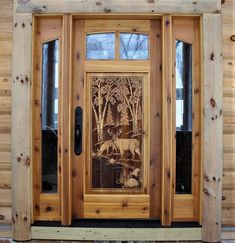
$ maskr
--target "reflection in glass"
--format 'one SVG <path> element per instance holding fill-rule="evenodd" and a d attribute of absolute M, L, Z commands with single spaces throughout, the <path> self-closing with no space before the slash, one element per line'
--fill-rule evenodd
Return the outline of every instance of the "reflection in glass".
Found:
<path fill-rule="evenodd" d="M 116 74 L 111 74 L 101 75 L 95 74 L 90 78 L 92 95 L 91 99 L 92 109 L 91 135 L 92 157 L 91 164 L 92 162 L 92 188 L 127 189 L 138 189 L 142 188 L 143 162 L 143 149 L 142 151 L 143 141 L 142 137 L 143 135 L 143 87 L 144 83 L 143 76 L 131 76 Z"/>
<path fill-rule="evenodd" d="M 42 79 L 41 110 L 41 126 L 42 130 L 41 135 L 41 152 L 42 174 L 42 192 L 57 192 L 57 161 L 58 121 L 58 93 L 59 71 L 59 40 L 55 40 L 42 44 Z"/>
<path fill-rule="evenodd" d="M 176 194 L 188 194 L 192 193 L 192 45 L 182 41 L 177 40 L 175 44 L 176 46 Z"/>
<path fill-rule="evenodd" d="M 120 33 L 120 58 L 123 59 L 148 59 L 148 42 L 149 38 L 148 35 L 144 34 L 126 33 Z"/>
<path fill-rule="evenodd" d="M 115 34 L 113 33 L 100 33 L 98 34 L 87 34 L 86 41 L 86 58 L 89 59 L 114 59 L 115 57 Z"/>

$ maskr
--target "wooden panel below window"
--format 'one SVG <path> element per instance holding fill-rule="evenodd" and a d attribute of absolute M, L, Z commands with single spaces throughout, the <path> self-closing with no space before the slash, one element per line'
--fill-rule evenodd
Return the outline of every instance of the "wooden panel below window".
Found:
<path fill-rule="evenodd" d="M 139 196 L 131 195 L 84 195 L 84 217 L 87 218 L 149 218 L 149 195 L 137 195 Z"/>

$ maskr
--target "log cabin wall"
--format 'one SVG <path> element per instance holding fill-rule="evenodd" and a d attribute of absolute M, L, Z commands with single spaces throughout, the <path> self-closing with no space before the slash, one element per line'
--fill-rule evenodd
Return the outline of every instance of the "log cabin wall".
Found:
<path fill-rule="evenodd" d="M 10 146 L 11 126 L 11 67 L 12 53 L 13 17 L 13 0 L 1 0 L 0 2 L 0 237 L 5 236 L 10 236 L 11 234 L 10 228 L 11 222 L 11 195 L 12 197 L 11 188 L 11 150 Z M 3 225 L 5 227 L 1 227 Z"/>
<path fill-rule="evenodd" d="M 222 22 L 223 44 L 223 65 L 224 101 L 223 99 L 224 105 L 224 154 L 223 177 L 222 216 L 222 224 L 225 226 L 235 226 L 235 2 L 234 0 L 224 0 L 222 6 Z M 233 41 L 230 39 L 233 34 L 234 36 L 234 40 Z"/>
<path fill-rule="evenodd" d="M 1 0 L 0 3 L 0 237 L 10 237 L 11 235 L 10 227 L 11 223 L 11 166 L 10 161 L 11 153 L 10 149 L 11 113 L 11 67 L 12 45 L 13 13 L 13 0 Z M 223 43 L 224 73 L 224 154 L 223 191 L 222 222 L 223 226 L 235 226 L 235 124 L 235 67 L 235 41 L 230 39 L 231 35 L 235 35 L 235 0 L 224 0 L 222 5 L 223 27 Z"/>

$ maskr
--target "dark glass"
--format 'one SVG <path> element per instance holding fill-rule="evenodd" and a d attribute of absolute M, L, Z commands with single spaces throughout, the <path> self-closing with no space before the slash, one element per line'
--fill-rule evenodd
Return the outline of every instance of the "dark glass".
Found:
<path fill-rule="evenodd" d="M 59 40 L 53 40 L 42 45 L 42 74 L 41 113 L 41 152 L 42 174 L 42 193 L 53 193 L 57 192 L 58 183 L 57 172 L 57 154 L 58 132 L 58 93 L 59 71 Z"/>
<path fill-rule="evenodd" d="M 86 58 L 89 59 L 107 59 L 107 60 L 116 58 L 115 57 L 115 34 L 113 33 L 100 33 L 96 34 L 87 34 L 86 41 Z"/>
<path fill-rule="evenodd" d="M 92 159 L 92 173 L 91 177 L 92 184 L 92 188 L 99 189 L 141 189 L 143 178 L 143 154 L 144 152 L 142 148 L 143 144 L 143 95 L 144 79 L 142 75 L 131 76 L 116 74 L 107 74 L 101 75 L 95 74 L 90 78 L 92 95 L 91 99 L 92 109 L 91 133 Z"/>
<path fill-rule="evenodd" d="M 126 33 L 120 33 L 120 59 L 148 59 L 148 51 L 149 47 L 148 46 L 149 42 L 149 38 L 148 35 L 144 34 Z"/>
<path fill-rule="evenodd" d="M 175 44 L 176 44 L 176 194 L 192 194 L 192 45 L 188 43 L 181 41 L 177 40 Z"/>

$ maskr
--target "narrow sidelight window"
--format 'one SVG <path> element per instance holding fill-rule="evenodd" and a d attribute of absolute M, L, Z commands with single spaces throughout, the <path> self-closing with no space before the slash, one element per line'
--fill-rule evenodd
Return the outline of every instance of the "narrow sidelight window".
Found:
<path fill-rule="evenodd" d="M 47 193 L 53 193 L 57 192 L 58 181 L 57 174 L 57 154 L 58 132 L 58 93 L 59 71 L 59 40 L 54 40 L 44 43 L 42 46 L 42 72 L 41 101 L 42 99 L 41 106 L 41 152 L 42 174 L 42 192 Z"/>
<path fill-rule="evenodd" d="M 176 101 L 176 194 L 192 194 L 192 45 L 182 41 L 176 40 Z"/>

